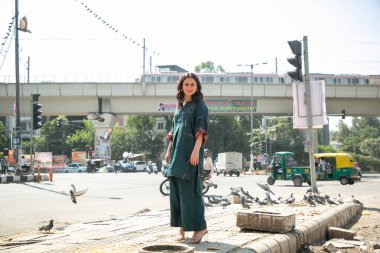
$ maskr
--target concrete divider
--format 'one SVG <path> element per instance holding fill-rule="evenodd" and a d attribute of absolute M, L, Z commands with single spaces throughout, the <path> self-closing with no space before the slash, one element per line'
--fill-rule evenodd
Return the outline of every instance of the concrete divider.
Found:
<path fill-rule="evenodd" d="M 13 183 L 26 182 L 30 182 L 34 181 L 35 177 L 34 175 L 21 175 L 23 176 L 17 175 L 0 175 L 0 183 Z M 49 179 L 48 175 L 42 174 L 41 177 L 41 181 L 48 181 Z"/>
<path fill-rule="evenodd" d="M 362 206 L 354 203 L 346 203 L 323 213 L 319 216 L 305 221 L 298 225 L 296 227 L 293 231 L 285 234 L 279 234 L 271 235 L 250 244 L 245 248 L 253 250 L 256 253 L 293 253 L 298 251 L 302 244 L 306 243 L 310 244 L 314 242 L 326 239 L 328 234 L 328 228 L 333 226 L 337 227 L 341 227 L 349 223 L 353 217 L 359 214 L 362 210 Z"/>

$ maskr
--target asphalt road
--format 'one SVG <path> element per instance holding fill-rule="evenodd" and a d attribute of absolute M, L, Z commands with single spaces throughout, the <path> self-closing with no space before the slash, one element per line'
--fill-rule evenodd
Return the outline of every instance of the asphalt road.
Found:
<path fill-rule="evenodd" d="M 55 228 L 63 227 L 69 224 L 99 220 L 104 220 L 127 216 L 146 208 L 153 209 L 169 209 L 169 199 L 159 193 L 159 185 L 164 179 L 163 175 L 140 173 L 100 173 L 90 174 L 84 173 L 54 174 L 52 182 L 47 181 L 39 183 L 20 183 L 0 184 L 0 235 L 5 235 L 35 230 L 51 219 L 55 219 Z M 364 175 L 362 182 L 344 186 L 337 181 L 323 182 L 317 182 L 318 190 L 323 194 L 328 194 L 332 197 L 336 197 L 340 193 L 344 199 L 354 195 L 368 206 L 375 208 L 380 208 L 380 174 Z M 266 175 L 243 175 L 239 177 L 233 176 L 214 176 L 213 181 L 218 184 L 218 189 L 211 189 L 207 194 L 228 195 L 231 187 L 237 187 L 241 186 L 252 195 L 261 199 L 265 196 L 264 191 L 256 185 L 256 182 L 266 183 Z M 291 181 L 277 181 L 271 188 L 277 196 L 282 196 L 286 199 L 292 192 L 297 200 L 301 200 L 309 186 L 305 184 L 301 187 L 294 187 Z M 69 192 L 71 183 L 75 185 L 77 190 L 88 188 L 88 193 L 77 198 L 78 204 L 71 203 Z"/>

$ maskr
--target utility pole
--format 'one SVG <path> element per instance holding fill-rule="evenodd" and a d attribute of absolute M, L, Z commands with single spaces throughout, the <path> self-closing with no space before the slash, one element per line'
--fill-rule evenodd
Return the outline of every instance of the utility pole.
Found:
<path fill-rule="evenodd" d="M 30 56 L 28 56 L 27 69 L 27 82 L 29 85 L 30 81 Z"/>
<path fill-rule="evenodd" d="M 15 0 L 15 23 L 16 21 L 15 30 L 15 67 L 16 87 L 16 128 L 21 129 L 20 116 L 20 91 L 19 72 L 19 43 L 18 24 L 19 20 L 18 15 L 19 15 L 18 6 L 18 0 Z M 19 163 L 21 156 L 21 144 L 16 150 L 16 154 L 17 164 Z M 16 167 L 19 169 L 19 166 Z"/>
<path fill-rule="evenodd" d="M 263 65 L 268 63 L 266 62 L 262 62 L 264 63 L 246 64 L 239 64 L 236 66 L 249 66 L 250 68 L 250 87 L 250 95 L 251 99 L 250 104 L 250 170 L 253 170 L 253 131 L 252 133 L 253 127 L 253 67 L 257 65 L 263 64 Z"/>
<path fill-rule="evenodd" d="M 312 127 L 312 113 L 311 96 L 310 77 L 309 73 L 308 50 L 308 41 L 307 36 L 303 36 L 304 55 L 305 77 L 305 88 L 306 92 L 307 110 L 307 125 L 309 140 L 310 140 L 312 144 L 309 150 L 310 171 L 311 179 L 311 188 L 313 193 L 317 193 L 318 192 L 316 182 L 315 166 L 314 149 L 314 143 L 316 143 L 314 131 Z"/>
<path fill-rule="evenodd" d="M 146 81 L 144 79 L 146 78 L 144 78 L 145 76 L 145 61 L 146 55 L 145 57 L 146 50 L 145 41 L 145 37 L 143 40 L 143 68 L 142 81 Z"/>

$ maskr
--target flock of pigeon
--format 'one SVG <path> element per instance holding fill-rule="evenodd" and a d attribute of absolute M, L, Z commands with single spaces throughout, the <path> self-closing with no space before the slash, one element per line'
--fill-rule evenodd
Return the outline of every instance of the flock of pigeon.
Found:
<path fill-rule="evenodd" d="M 82 189 L 84 190 L 76 191 L 76 188 L 74 184 L 71 184 L 71 187 L 69 191 L 71 199 L 72 202 L 76 204 L 77 204 L 77 197 L 82 195 L 86 193 L 88 190 L 88 188 Z M 54 220 L 50 220 L 49 222 L 50 223 L 39 228 L 39 231 L 45 231 L 45 233 L 48 232 L 50 233 L 50 231 L 53 227 L 54 223 Z"/>
<path fill-rule="evenodd" d="M 261 199 L 257 197 L 253 197 L 249 192 L 244 190 L 243 187 L 230 188 L 231 191 L 229 195 L 225 196 L 217 195 L 207 195 L 203 196 L 208 200 L 204 201 L 205 207 L 208 208 L 208 207 L 221 206 L 224 208 L 231 204 L 230 198 L 231 196 L 240 198 L 241 206 L 245 209 L 250 209 L 252 204 L 256 203 L 261 207 L 266 205 L 283 204 L 293 204 L 296 200 L 292 192 L 289 197 L 285 199 L 282 197 L 276 197 L 274 193 L 270 188 L 268 184 L 257 183 L 257 185 L 265 191 L 265 198 Z M 328 195 L 322 196 L 318 193 L 314 194 L 310 187 L 307 191 L 303 199 L 299 202 L 306 202 L 312 207 L 319 205 L 339 205 L 345 202 L 352 202 L 363 205 L 363 204 L 352 195 L 351 199 L 345 200 L 344 201 L 340 194 L 339 194 L 337 198 L 332 198 Z"/>

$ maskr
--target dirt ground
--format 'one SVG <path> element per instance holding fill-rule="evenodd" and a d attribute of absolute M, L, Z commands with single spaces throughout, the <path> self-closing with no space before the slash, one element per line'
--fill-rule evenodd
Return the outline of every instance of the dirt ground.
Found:
<path fill-rule="evenodd" d="M 379 205 L 374 203 L 364 207 L 362 213 L 354 218 L 345 228 L 354 231 L 356 234 L 355 240 L 356 239 L 360 241 L 365 242 L 365 248 L 360 249 L 359 246 L 351 249 L 337 249 L 342 253 L 372 252 L 376 252 L 380 253 L 380 249 L 373 249 L 373 243 L 375 242 L 380 245 L 380 208 L 374 207 Z M 328 251 L 324 251 L 323 245 L 326 241 L 316 243 L 312 244 L 309 252 L 319 253 L 323 252 L 330 252 Z M 330 251 L 333 252 L 339 252 L 337 251 Z"/>

